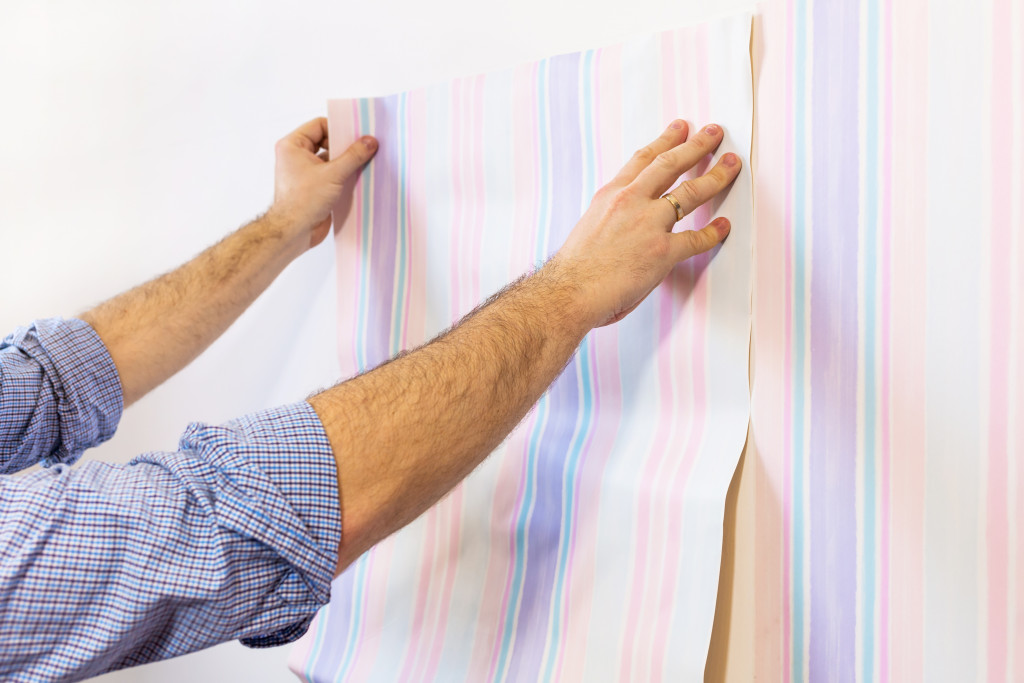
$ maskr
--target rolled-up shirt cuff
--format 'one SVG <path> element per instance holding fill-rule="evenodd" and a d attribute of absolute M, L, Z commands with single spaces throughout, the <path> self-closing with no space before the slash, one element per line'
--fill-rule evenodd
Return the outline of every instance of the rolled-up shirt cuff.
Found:
<path fill-rule="evenodd" d="M 280 582 L 274 594 L 264 599 L 264 609 L 240 638 L 242 644 L 252 647 L 272 647 L 292 642 L 305 633 L 316 611 L 329 601 L 342 531 L 335 458 L 329 440 L 317 415 L 308 403 L 301 402 L 250 414 L 217 427 L 195 425 L 184 433 L 181 448 L 207 448 L 219 442 L 231 442 L 231 447 L 221 451 L 227 460 L 245 459 L 236 464 L 243 468 L 252 467 L 260 471 L 274 489 L 261 496 L 256 488 L 248 488 L 249 494 L 263 497 L 262 501 L 244 501 L 232 516 L 240 526 L 237 530 L 271 547 L 293 570 L 291 577 Z M 259 511 L 260 519 L 247 520 L 243 511 Z M 284 503 L 290 507 L 289 511 L 268 509 Z M 231 464 L 221 460 L 217 465 L 231 470 Z M 276 520 L 277 524 L 267 527 L 267 518 Z M 217 505 L 232 505 L 223 497 Z"/>
<path fill-rule="evenodd" d="M 123 412 L 123 391 L 118 371 L 108 350 L 98 335 L 89 324 L 79 319 L 64 320 L 56 318 L 37 321 L 35 326 L 39 340 L 57 371 L 63 390 L 63 397 L 58 406 L 61 424 L 61 440 L 56 451 L 42 461 L 45 467 L 58 462 L 70 464 L 78 459 L 84 450 L 96 446 L 111 438 L 116 430 Z M 69 430 L 64 425 L 74 425 Z"/>
<path fill-rule="evenodd" d="M 11 472 L 39 461 L 45 466 L 57 463 L 73 464 L 84 451 L 109 439 L 115 433 L 123 411 L 123 397 L 119 374 L 107 349 L 95 331 L 84 321 L 77 319 L 50 318 L 36 321 L 29 326 L 20 328 L 1 343 L 0 347 L 14 347 L 37 364 L 45 379 L 48 395 L 36 397 L 37 403 L 53 402 L 50 407 L 40 406 L 29 428 L 32 433 L 22 437 L 39 442 L 30 446 L 26 444 L 21 450 L 29 460 L 12 467 Z"/>

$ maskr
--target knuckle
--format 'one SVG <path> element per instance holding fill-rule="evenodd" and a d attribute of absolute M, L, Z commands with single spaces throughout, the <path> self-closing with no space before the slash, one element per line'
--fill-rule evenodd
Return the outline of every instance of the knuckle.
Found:
<path fill-rule="evenodd" d="M 615 190 L 609 199 L 609 207 L 610 211 L 615 212 L 626 210 L 629 206 L 633 204 L 634 196 L 633 190 L 629 186 Z"/>
<path fill-rule="evenodd" d="M 635 152 L 633 156 L 636 159 L 650 163 L 657 155 L 651 145 L 646 145 Z"/>
<path fill-rule="evenodd" d="M 597 204 L 603 204 L 609 202 L 620 188 L 614 186 L 610 184 L 598 189 L 593 196 L 591 203 L 592 205 Z"/>
<path fill-rule="evenodd" d="M 683 200 L 684 207 L 694 207 L 699 206 L 703 202 L 701 193 L 697 185 L 694 181 L 686 181 L 680 185 L 677 193 L 682 196 L 678 198 Z"/>
<path fill-rule="evenodd" d="M 708 174 L 718 186 L 723 187 L 731 181 L 729 169 L 720 163 L 715 165 L 713 169 Z"/>
<path fill-rule="evenodd" d="M 705 251 L 707 247 L 704 233 L 699 230 L 688 230 L 680 234 L 685 235 L 686 244 L 688 251 L 692 254 L 696 254 Z"/>
<path fill-rule="evenodd" d="M 345 159 L 350 162 L 360 163 L 370 158 L 364 145 L 357 141 L 356 143 L 349 146 L 345 151 L 341 153 L 340 157 Z"/>
<path fill-rule="evenodd" d="M 717 146 L 720 142 L 715 137 L 708 135 L 702 135 L 694 136 L 693 140 L 696 146 L 703 150 L 709 151 Z"/>
<path fill-rule="evenodd" d="M 658 155 L 653 162 L 656 163 L 663 169 L 673 169 L 677 164 L 676 156 L 670 151 Z"/>
<path fill-rule="evenodd" d="M 649 257 L 656 261 L 662 261 L 670 256 L 671 248 L 670 241 L 667 234 L 659 238 L 654 240 L 649 244 L 647 249 Z"/>

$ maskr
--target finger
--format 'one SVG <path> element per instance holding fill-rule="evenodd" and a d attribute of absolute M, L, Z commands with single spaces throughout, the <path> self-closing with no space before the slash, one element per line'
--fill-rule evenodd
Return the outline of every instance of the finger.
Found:
<path fill-rule="evenodd" d="M 329 162 L 329 166 L 337 173 L 339 178 L 343 179 L 348 177 L 357 171 L 373 157 L 378 147 L 377 141 L 372 136 L 364 136 L 349 146 L 340 156 Z"/>
<path fill-rule="evenodd" d="M 634 181 L 640 172 L 644 169 L 660 154 L 686 141 L 688 133 L 688 123 L 678 119 L 671 123 L 667 129 L 653 142 L 637 151 L 610 183 L 624 186 Z"/>
<path fill-rule="evenodd" d="M 670 191 L 679 203 L 684 214 L 688 214 L 729 186 L 737 176 L 742 166 L 741 159 L 731 152 L 723 156 L 714 167 L 702 176 L 684 181 Z M 675 209 L 668 201 L 663 201 L 672 211 L 675 220 Z"/>
<path fill-rule="evenodd" d="M 653 198 L 659 197 L 678 180 L 681 175 L 694 166 L 703 158 L 714 151 L 722 141 L 724 134 L 720 126 L 710 124 L 689 138 L 683 143 L 661 153 L 640 173 L 632 184 L 638 191 Z"/>
<path fill-rule="evenodd" d="M 682 261 L 698 254 L 706 252 L 722 242 L 731 230 L 731 225 L 728 219 L 721 217 L 716 219 L 701 230 L 686 230 L 670 235 L 674 246 L 677 261 Z"/>
<path fill-rule="evenodd" d="M 317 156 L 321 161 L 325 162 L 329 161 L 329 150 L 325 150 L 321 151 Z"/>
<path fill-rule="evenodd" d="M 319 117 L 305 123 L 283 138 L 280 142 L 304 148 L 315 155 L 322 147 L 326 147 L 328 135 L 328 123 L 326 117 Z"/>

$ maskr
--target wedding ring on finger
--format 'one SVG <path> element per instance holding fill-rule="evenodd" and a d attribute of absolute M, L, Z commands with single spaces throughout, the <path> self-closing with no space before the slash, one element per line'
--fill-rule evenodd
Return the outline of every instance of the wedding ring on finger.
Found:
<path fill-rule="evenodd" d="M 683 219 L 685 215 L 683 208 L 680 203 L 672 193 L 667 193 L 661 197 L 666 200 L 675 208 L 676 218 L 677 222 Z"/>

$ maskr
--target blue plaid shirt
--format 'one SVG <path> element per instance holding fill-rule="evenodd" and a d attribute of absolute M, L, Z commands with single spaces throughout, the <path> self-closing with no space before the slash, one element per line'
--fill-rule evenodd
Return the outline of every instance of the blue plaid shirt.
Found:
<path fill-rule="evenodd" d="M 6 475 L 42 461 L 46 468 L 20 477 L 0 476 L 0 681 L 76 680 L 112 670 L 180 655 L 235 638 L 252 647 L 281 645 L 304 633 L 317 609 L 328 601 L 341 531 L 334 456 L 320 421 L 306 402 L 259 412 L 216 426 L 194 423 L 183 434 L 177 452 L 146 452 L 125 466 L 92 461 L 70 468 L 84 450 L 111 437 L 122 413 L 122 390 L 114 363 L 97 334 L 81 320 L 48 319 L 20 329 L 0 343 L 0 474 Z"/>

